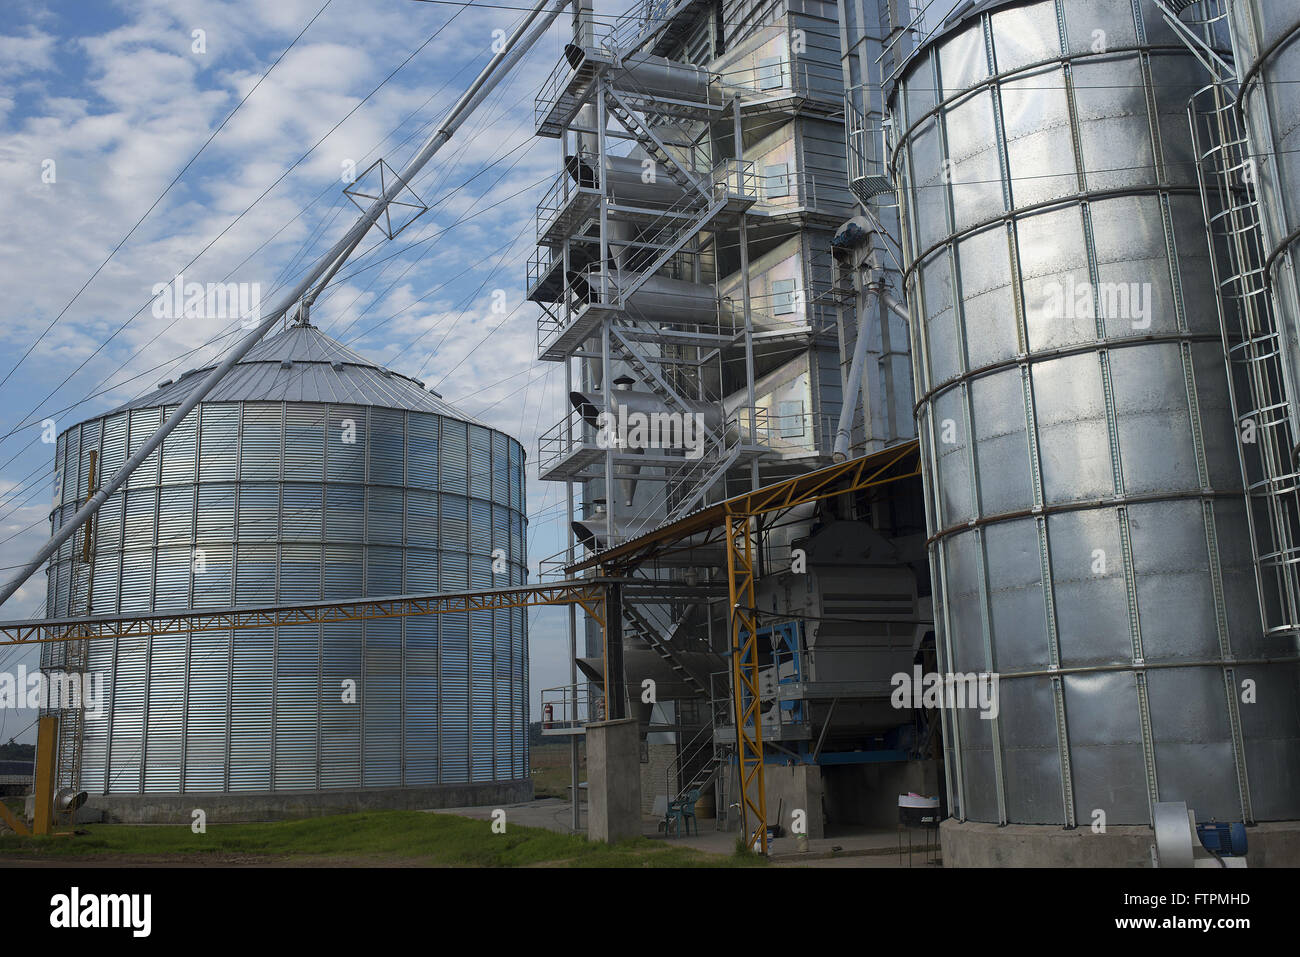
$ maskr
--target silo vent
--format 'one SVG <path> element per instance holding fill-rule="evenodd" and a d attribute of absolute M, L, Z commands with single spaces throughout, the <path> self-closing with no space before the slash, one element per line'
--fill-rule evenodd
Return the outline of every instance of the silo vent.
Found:
<path fill-rule="evenodd" d="M 292 359 L 285 359 L 281 361 L 280 365 L 282 369 L 288 369 L 292 368 L 293 364 Z"/>
<path fill-rule="evenodd" d="M 344 363 L 341 361 L 336 360 L 336 361 L 331 362 L 331 368 L 335 371 L 340 373 L 343 369 Z"/>
<path fill-rule="evenodd" d="M 158 383 L 158 388 L 163 388 L 168 386 L 172 384 L 174 380 L 172 379 L 165 379 Z"/>

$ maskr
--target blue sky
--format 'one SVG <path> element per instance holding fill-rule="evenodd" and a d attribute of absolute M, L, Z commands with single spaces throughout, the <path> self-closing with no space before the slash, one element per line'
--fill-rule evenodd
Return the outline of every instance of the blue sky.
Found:
<path fill-rule="evenodd" d="M 487 60 L 495 30 L 512 28 L 519 10 L 400 0 L 333 0 L 25 359 L 21 357 L 326 0 L 60 0 L 9 0 L 0 34 L 0 207 L 0 283 L 6 317 L 0 334 L 0 466 L 0 573 L 7 577 L 47 536 L 54 446 L 41 443 L 41 422 L 52 418 L 58 431 L 143 393 L 182 370 L 209 363 L 234 339 L 230 324 L 217 320 L 155 318 L 149 306 L 152 289 L 183 270 L 186 281 L 260 282 L 265 304 L 275 283 L 296 277 L 347 229 L 356 212 L 341 192 L 347 163 L 362 171 L 380 157 L 399 169 Z M 563 369 L 535 361 L 536 308 L 520 301 L 541 184 L 558 169 L 557 141 L 532 137 L 532 100 L 571 31 L 566 14 L 413 183 L 425 203 L 440 202 L 393 242 L 383 241 L 317 302 L 311 320 L 362 353 L 426 382 L 470 414 L 520 439 L 529 453 L 530 563 L 563 548 L 563 486 L 535 481 L 536 436 L 562 416 Z M 531 635 L 534 711 L 539 689 L 567 681 L 563 611 L 547 608 L 534 613 Z M 42 614 L 45 577 L 40 573 L 0 609 L 4 619 Z M 36 665 L 35 649 L 0 649 L 0 670 Z M 32 720 L 27 713 L 0 712 L 4 740 Z M 491 309 L 495 291 L 504 290 L 511 317 L 503 323 Z M 382 87 L 381 82 L 441 26 L 443 31 Z M 624 10 L 628 0 L 610 0 L 597 11 Z M 361 251 L 384 238 L 372 231 Z"/>

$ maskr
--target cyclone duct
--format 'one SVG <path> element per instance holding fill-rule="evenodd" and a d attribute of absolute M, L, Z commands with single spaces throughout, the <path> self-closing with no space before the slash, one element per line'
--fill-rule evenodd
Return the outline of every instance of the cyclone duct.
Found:
<path fill-rule="evenodd" d="M 254 605 L 497 587 L 525 583 L 523 451 L 515 439 L 477 423 L 409 378 L 379 367 L 310 326 L 299 324 L 256 346 L 98 512 L 90 603 L 93 614 Z M 143 820 L 169 806 L 161 796 L 197 793 L 221 796 L 199 806 L 224 818 L 274 813 L 283 791 L 299 809 L 386 806 L 374 789 L 387 789 L 389 805 L 498 800 L 530 794 L 526 731 L 527 671 L 524 611 L 520 609 L 345 623 L 90 641 L 87 669 L 105 675 L 106 714 L 85 722 L 79 785 L 122 820 Z M 124 407 L 66 429 L 58 438 L 55 463 L 62 490 L 51 517 L 55 529 L 72 514 L 87 482 L 90 453 L 95 450 L 102 474 L 111 474 L 203 377 L 195 370 Z M 85 614 L 85 578 L 78 589 L 69 542 L 49 568 L 47 615 Z M 46 645 L 42 665 L 58 668 L 61 649 Z"/>
<path fill-rule="evenodd" d="M 1205 75 L 1149 2 L 1003 2 L 970 5 L 909 57 L 886 92 L 892 125 L 891 171 L 900 194 L 937 623 L 947 672 L 999 674 L 999 710 L 991 720 L 972 708 L 948 708 L 944 722 L 950 808 L 960 821 L 1064 825 L 1150 823 L 1155 802 L 1185 800 L 1205 820 L 1272 820 L 1300 818 L 1300 721 L 1297 717 L 1295 647 L 1262 636 L 1217 315 L 1184 106 Z"/>

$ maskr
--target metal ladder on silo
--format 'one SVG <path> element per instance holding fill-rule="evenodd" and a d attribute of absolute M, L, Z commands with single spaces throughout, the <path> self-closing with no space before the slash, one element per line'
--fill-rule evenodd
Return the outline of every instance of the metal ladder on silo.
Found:
<path fill-rule="evenodd" d="M 63 789 L 80 789 L 85 730 L 85 693 L 88 681 L 89 647 L 88 636 L 63 643 L 62 672 L 76 682 L 76 707 L 68 707 L 66 702 L 60 701 L 55 786 L 56 794 Z M 81 549 L 77 548 L 75 536 L 71 553 L 70 592 L 67 612 L 69 617 L 85 617 L 90 615 L 93 605 L 95 542 L 98 523 L 93 515 L 82 529 Z M 87 501 L 98 490 L 97 475 L 97 450 L 90 450 L 86 497 Z"/>
<path fill-rule="evenodd" d="M 1223 0 L 1202 0 L 1201 18 L 1189 22 L 1178 17 L 1192 2 L 1159 2 L 1165 20 L 1211 75 L 1212 82 L 1189 99 L 1188 112 L 1203 218 L 1205 222 L 1238 450 L 1247 501 L 1246 514 L 1266 635 L 1284 635 L 1300 631 L 1300 472 L 1296 464 L 1297 436 L 1291 408 L 1295 389 L 1282 358 L 1283 344 L 1263 268 L 1264 256 L 1253 158 L 1239 120 L 1235 71 L 1196 31 L 1211 35 L 1226 24 L 1227 12 Z"/>

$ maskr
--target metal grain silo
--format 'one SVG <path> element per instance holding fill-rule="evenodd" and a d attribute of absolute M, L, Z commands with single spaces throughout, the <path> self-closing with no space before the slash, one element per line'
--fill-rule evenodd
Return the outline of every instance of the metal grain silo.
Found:
<path fill-rule="evenodd" d="M 381 368 L 309 325 L 295 325 L 254 348 L 98 513 L 91 603 L 94 614 L 277 603 L 503 587 L 525 581 L 523 450 L 514 439 L 474 421 L 411 378 Z M 522 799 L 531 794 L 527 741 L 527 657 L 523 609 L 311 626 L 95 641 L 89 647 L 88 670 L 107 675 L 108 707 L 105 718 L 86 722 L 79 784 L 121 820 L 169 819 L 201 806 L 217 819 L 266 817 L 286 810 L 480 803 Z M 85 491 L 91 449 L 98 454 L 100 474 L 112 474 L 202 377 L 193 370 L 117 410 L 73 426 L 57 437 L 56 464 L 62 487 L 51 519 L 56 529 Z M 72 551 L 67 544 L 49 568 L 47 615 L 85 614 L 85 585 L 73 596 Z M 355 702 L 345 701 L 344 681 L 355 681 Z M 59 652 L 46 648 L 44 665 L 57 665 Z"/>
<path fill-rule="evenodd" d="M 926 35 L 885 79 L 892 129 L 891 169 L 899 190 L 934 580 L 944 671 L 1000 674 L 1000 712 L 992 721 L 969 709 L 948 709 L 944 723 L 950 808 L 959 821 L 1088 826 L 1102 810 L 1107 825 L 1146 825 L 1156 802 L 1184 800 L 1204 819 L 1261 821 L 1300 818 L 1300 718 L 1297 714 L 1295 650 L 1263 637 L 1220 337 L 1185 107 L 1205 75 L 1149 2 L 1002 2 L 968 3 Z M 1243 682 L 1253 682 L 1253 699 L 1243 702 Z M 1144 860 L 1144 829 L 1133 852 Z"/>

